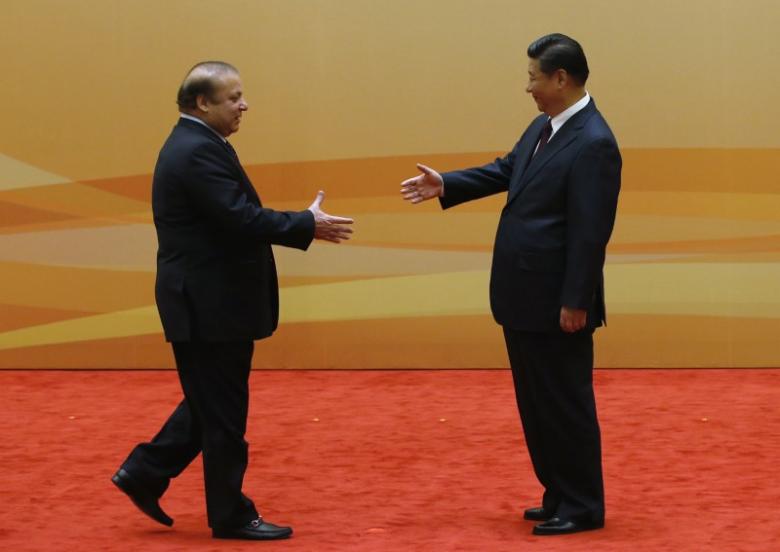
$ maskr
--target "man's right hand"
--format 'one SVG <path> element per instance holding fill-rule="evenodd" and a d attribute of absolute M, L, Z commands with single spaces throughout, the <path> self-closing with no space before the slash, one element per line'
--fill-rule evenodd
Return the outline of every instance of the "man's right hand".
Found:
<path fill-rule="evenodd" d="M 345 226 L 354 223 L 353 219 L 329 215 L 321 210 L 321 204 L 324 199 L 325 191 L 319 191 L 314 201 L 308 209 L 313 213 L 315 221 L 315 231 L 314 238 L 340 244 L 340 241 L 349 239 L 352 229 Z"/>
<path fill-rule="evenodd" d="M 430 199 L 443 196 L 443 180 L 440 174 L 433 169 L 418 163 L 417 167 L 422 174 L 406 180 L 401 183 L 401 192 L 403 199 L 409 201 L 414 204 Z"/>

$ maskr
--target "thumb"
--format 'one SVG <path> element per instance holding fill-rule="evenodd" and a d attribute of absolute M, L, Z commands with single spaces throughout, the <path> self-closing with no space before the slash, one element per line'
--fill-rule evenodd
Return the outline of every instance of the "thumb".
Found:
<path fill-rule="evenodd" d="M 419 170 L 423 173 L 427 175 L 432 175 L 435 171 L 429 167 L 420 163 L 417 163 L 416 165 L 418 169 Z"/>
<path fill-rule="evenodd" d="M 320 207 L 324 199 L 324 195 L 325 195 L 324 191 L 320 190 L 321 191 L 318 191 L 317 195 L 312 205 L 312 207 L 316 208 Z"/>

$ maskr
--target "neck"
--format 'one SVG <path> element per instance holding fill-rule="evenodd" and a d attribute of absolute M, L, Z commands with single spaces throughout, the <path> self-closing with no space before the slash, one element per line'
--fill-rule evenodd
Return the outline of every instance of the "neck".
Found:
<path fill-rule="evenodd" d="M 583 88 L 578 88 L 565 95 L 561 104 L 554 110 L 547 111 L 547 115 L 552 118 L 565 111 L 585 97 L 586 93 L 584 86 Z"/>
<path fill-rule="evenodd" d="M 183 109 L 179 111 L 181 114 L 186 115 L 190 117 L 196 118 L 204 122 L 204 123 L 208 123 L 207 122 L 202 115 L 202 114 L 195 110 L 185 110 Z"/>
<path fill-rule="evenodd" d="M 196 119 L 222 139 L 226 141 L 227 136 L 218 131 L 211 126 L 208 121 L 201 117 L 197 113 L 189 112 L 184 110 L 180 110 L 180 114 L 183 116 L 190 117 Z"/>

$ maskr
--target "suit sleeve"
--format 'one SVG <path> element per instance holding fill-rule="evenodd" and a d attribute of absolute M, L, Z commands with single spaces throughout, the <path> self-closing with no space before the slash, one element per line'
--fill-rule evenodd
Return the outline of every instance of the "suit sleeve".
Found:
<path fill-rule="evenodd" d="M 234 164 L 218 146 L 209 142 L 201 145 L 194 150 L 188 168 L 188 176 L 185 181 L 188 195 L 199 209 L 223 228 L 246 235 L 261 241 L 306 250 L 313 239 L 315 228 L 314 215 L 309 211 L 277 211 L 259 206 L 249 199 L 241 184 L 236 180 Z"/>
<path fill-rule="evenodd" d="M 588 144 L 579 155 L 572 167 L 570 185 L 567 191 L 567 258 L 561 304 L 570 308 L 587 309 L 591 304 L 596 287 L 600 285 L 605 257 L 606 247 L 613 229 L 620 186 L 622 160 L 616 143 L 609 139 L 601 139 Z"/>
<path fill-rule="evenodd" d="M 442 173 L 444 184 L 444 197 L 440 197 L 440 205 L 445 209 L 472 200 L 507 191 L 508 190 L 514 166 L 516 146 L 512 151 L 503 157 L 483 166 L 457 171 Z"/>

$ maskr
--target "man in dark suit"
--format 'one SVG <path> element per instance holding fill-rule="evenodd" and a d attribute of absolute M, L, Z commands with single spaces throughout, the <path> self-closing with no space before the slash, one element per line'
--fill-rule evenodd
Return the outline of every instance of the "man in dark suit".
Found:
<path fill-rule="evenodd" d="M 592 332 L 605 321 L 603 270 L 606 246 L 613 228 L 620 184 L 621 158 L 615 138 L 584 87 L 589 73 L 585 54 L 576 40 L 556 33 L 534 41 L 528 48 L 528 90 L 543 113 L 534 120 L 508 155 L 482 167 L 440 174 L 427 166 L 417 165 L 422 174 L 402 182 L 402 196 L 414 204 L 437 196 L 444 208 L 500 192 L 508 192 L 495 238 L 490 289 L 491 308 L 495 319 L 503 328 L 524 433 L 535 473 L 544 490 L 541 506 L 527 509 L 524 518 L 540 522 L 532 531 L 539 535 L 556 535 L 604 527 L 604 501 L 600 438 L 592 381 L 593 355 Z"/>
<path fill-rule="evenodd" d="M 351 219 L 329 216 L 321 210 L 322 191 L 308 209 L 298 212 L 285 212 L 264 208 L 227 137 L 238 130 L 243 113 L 248 109 L 237 69 L 223 62 L 203 62 L 192 68 L 179 88 L 178 101 L 181 117 L 160 152 L 153 178 L 152 205 L 158 240 L 156 299 L 167 342 L 171 342 L 184 398 L 151 442 L 137 445 L 112 479 L 142 511 L 160 523 L 171 526 L 174 521 L 163 512 L 158 501 L 172 480 L 202 451 L 208 519 L 214 537 L 261 540 L 290 537 L 292 529 L 264 521 L 249 498 L 241 492 L 248 459 L 248 445 L 244 439 L 247 422 L 249 390 L 248 385 L 254 341 L 270 336 L 278 324 L 278 284 L 271 244 L 306 250 L 314 238 L 337 243 L 349 237 Z"/>

